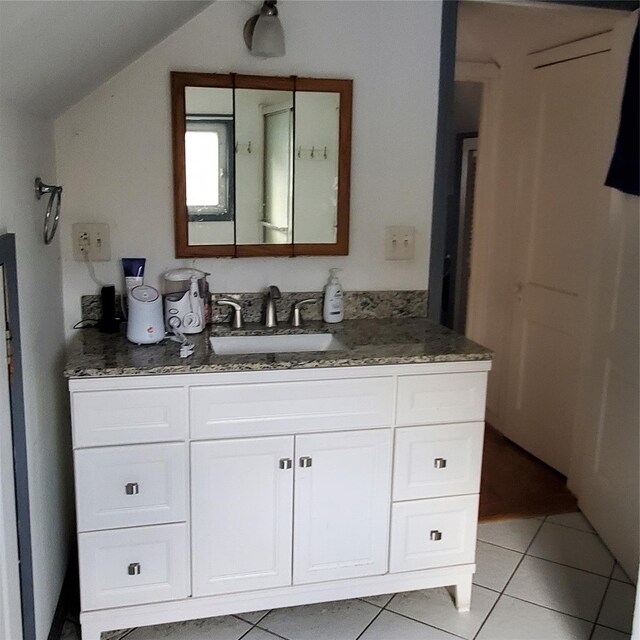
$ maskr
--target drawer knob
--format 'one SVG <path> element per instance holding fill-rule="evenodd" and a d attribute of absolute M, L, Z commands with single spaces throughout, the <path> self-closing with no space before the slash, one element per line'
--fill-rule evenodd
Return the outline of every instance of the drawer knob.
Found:
<path fill-rule="evenodd" d="M 300 467 L 304 468 L 308 468 L 312 466 L 312 458 L 307 456 L 305 456 L 300 458 L 299 463 Z"/>
<path fill-rule="evenodd" d="M 446 468 L 447 464 L 447 460 L 443 458 L 435 458 L 434 461 L 434 466 L 437 470 L 438 469 Z"/>
<path fill-rule="evenodd" d="M 128 566 L 128 575 L 132 576 L 139 575 L 140 575 L 141 571 L 141 567 L 140 563 L 130 563 Z"/>
<path fill-rule="evenodd" d="M 291 469 L 292 467 L 292 460 L 289 458 L 281 458 L 279 461 L 279 468 L 285 470 Z"/>
<path fill-rule="evenodd" d="M 430 540 L 434 541 L 438 541 L 441 540 L 442 536 L 441 532 L 437 530 L 431 530 L 430 533 Z"/>
<path fill-rule="evenodd" d="M 135 495 L 139 494 L 139 487 L 138 483 L 127 483 L 125 487 L 126 495 Z"/>

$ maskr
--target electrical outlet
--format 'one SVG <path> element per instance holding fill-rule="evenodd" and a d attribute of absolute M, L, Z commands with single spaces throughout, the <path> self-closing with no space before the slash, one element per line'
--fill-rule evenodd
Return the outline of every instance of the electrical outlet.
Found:
<path fill-rule="evenodd" d="M 415 250 L 415 228 L 411 226 L 387 226 L 385 234 L 385 260 L 410 260 L 414 258 Z"/>
<path fill-rule="evenodd" d="M 74 259 L 77 261 L 84 261 L 88 259 L 94 262 L 103 261 L 109 261 L 111 257 L 109 224 L 97 223 L 73 223 L 72 228 L 73 247 Z"/>

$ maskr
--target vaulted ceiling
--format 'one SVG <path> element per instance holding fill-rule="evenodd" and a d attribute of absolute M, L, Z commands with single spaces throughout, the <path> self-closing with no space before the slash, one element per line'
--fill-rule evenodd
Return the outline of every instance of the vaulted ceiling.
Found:
<path fill-rule="evenodd" d="M 0 96 L 36 114 L 48 117 L 56 116 L 207 7 L 214 0 L 71 0 L 49 1 L 23 0 L 16 1 L 2 0 L 0 4 Z"/>

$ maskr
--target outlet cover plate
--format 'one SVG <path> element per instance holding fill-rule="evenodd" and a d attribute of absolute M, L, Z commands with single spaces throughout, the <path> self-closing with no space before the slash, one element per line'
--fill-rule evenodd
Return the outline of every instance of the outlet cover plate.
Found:
<path fill-rule="evenodd" d="M 74 260 L 79 261 L 83 261 L 87 260 L 87 254 L 92 262 L 109 261 L 111 257 L 110 233 L 108 224 L 102 223 L 74 223 L 72 226 L 72 236 Z"/>

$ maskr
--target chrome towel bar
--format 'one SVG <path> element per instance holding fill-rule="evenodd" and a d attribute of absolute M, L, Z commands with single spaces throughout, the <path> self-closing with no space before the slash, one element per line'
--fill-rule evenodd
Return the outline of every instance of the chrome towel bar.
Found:
<path fill-rule="evenodd" d="M 45 215 L 43 233 L 43 237 L 45 244 L 50 244 L 54 238 L 60 217 L 61 200 L 63 188 L 60 186 L 48 185 L 42 182 L 41 177 L 36 177 L 35 182 L 35 189 L 36 197 L 39 201 L 43 195 L 50 194 L 50 196 Z M 52 219 L 52 211 L 55 202 L 55 212 Z"/>

